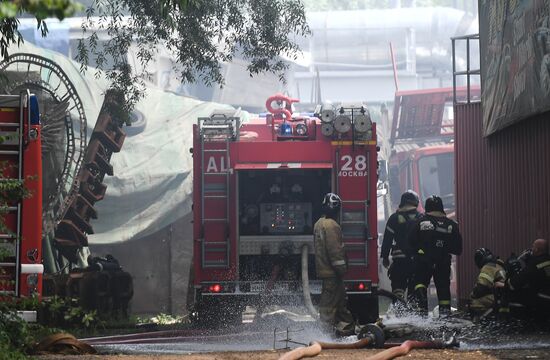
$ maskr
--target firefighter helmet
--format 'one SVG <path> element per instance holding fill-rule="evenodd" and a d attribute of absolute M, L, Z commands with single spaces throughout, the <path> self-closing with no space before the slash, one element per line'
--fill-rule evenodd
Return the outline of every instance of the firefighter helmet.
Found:
<path fill-rule="evenodd" d="M 476 266 L 481 269 L 483 266 L 489 262 L 494 260 L 494 257 L 492 253 L 489 249 L 485 248 L 481 247 L 483 248 L 478 248 L 475 252 L 474 259 Z"/>
<path fill-rule="evenodd" d="M 411 205 L 417 207 L 419 203 L 419 198 L 417 193 L 412 190 L 407 190 L 406 192 L 401 195 L 401 199 L 400 202 L 399 207 L 402 207 L 406 205 Z"/>
<path fill-rule="evenodd" d="M 333 193 L 327 193 L 324 198 L 322 204 L 324 208 L 328 210 L 335 211 L 339 209 L 341 205 L 341 199 L 337 194 Z"/>
<path fill-rule="evenodd" d="M 429 212 L 436 211 L 444 213 L 444 209 L 442 199 L 435 195 L 433 195 L 426 199 L 424 208 L 426 212 Z"/>

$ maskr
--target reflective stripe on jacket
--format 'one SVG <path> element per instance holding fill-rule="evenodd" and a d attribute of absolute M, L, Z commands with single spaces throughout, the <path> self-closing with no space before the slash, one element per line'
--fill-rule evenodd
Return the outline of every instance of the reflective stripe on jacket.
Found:
<path fill-rule="evenodd" d="M 494 286 L 496 282 L 505 282 L 506 278 L 506 274 L 504 268 L 498 263 L 491 262 L 486 264 L 482 267 L 478 276 L 477 281 L 472 292 L 471 297 L 472 300 L 471 305 L 472 308 L 480 310 L 487 310 L 493 307 L 495 302 L 494 293 Z"/>
<path fill-rule="evenodd" d="M 543 255 L 530 257 L 527 261 L 526 267 L 518 274 L 509 279 L 508 285 L 511 290 L 522 291 L 523 288 L 527 288 L 527 290 L 533 294 L 541 293 L 550 296 L 550 254 L 545 254 Z"/>
<path fill-rule="evenodd" d="M 425 214 L 417 221 L 409 235 L 409 243 L 416 252 L 418 254 L 424 255 L 432 261 L 437 261 L 449 258 L 449 254 L 460 255 L 462 252 L 462 238 L 458 226 L 456 222 L 446 217 L 444 213 L 436 212 L 431 212 Z"/>

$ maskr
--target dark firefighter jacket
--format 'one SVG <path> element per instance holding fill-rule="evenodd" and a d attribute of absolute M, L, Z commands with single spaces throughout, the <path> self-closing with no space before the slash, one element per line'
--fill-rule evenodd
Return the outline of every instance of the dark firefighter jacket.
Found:
<path fill-rule="evenodd" d="M 395 213 L 390 216 L 386 224 L 381 251 L 381 258 L 388 258 L 390 251 L 394 260 L 402 258 L 410 257 L 413 255 L 408 240 L 409 233 L 416 221 L 420 216 L 420 214 L 414 206 L 399 208 Z"/>
<path fill-rule="evenodd" d="M 415 224 L 409 236 L 409 242 L 412 247 L 418 254 L 425 255 L 425 258 L 432 261 L 436 261 L 444 259 L 448 259 L 448 254 L 460 255 L 462 252 L 462 238 L 458 228 L 458 224 L 454 221 L 446 217 L 444 213 L 435 211 L 424 214 L 419 218 Z"/>
<path fill-rule="evenodd" d="M 326 278 L 343 277 L 347 270 L 347 262 L 340 225 L 334 220 L 323 216 L 318 220 L 314 226 L 314 236 L 316 267 L 317 277 L 322 278 Z"/>
<path fill-rule="evenodd" d="M 511 290 L 519 290 L 523 288 L 528 288 L 528 291 L 542 299 L 550 301 L 550 255 L 546 254 L 545 255 L 535 256 L 537 257 L 531 256 L 527 261 L 526 267 L 517 274 L 509 279 L 508 285 Z"/>
<path fill-rule="evenodd" d="M 506 273 L 503 267 L 503 264 L 501 260 L 497 260 L 497 262 L 490 262 L 484 265 L 481 269 L 474 287 L 471 294 L 471 308 L 483 311 L 493 307 L 495 302 L 494 291 L 495 282 L 506 282 Z"/>

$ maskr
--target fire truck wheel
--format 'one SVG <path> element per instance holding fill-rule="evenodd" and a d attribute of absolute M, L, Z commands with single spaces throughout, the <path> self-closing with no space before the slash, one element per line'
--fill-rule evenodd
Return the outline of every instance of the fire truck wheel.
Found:
<path fill-rule="evenodd" d="M 201 298 L 195 305 L 191 318 L 192 323 L 200 327 L 217 328 L 234 326 L 242 322 L 242 315 L 243 307 L 237 300 L 223 297 Z"/>
<path fill-rule="evenodd" d="M 348 306 L 354 317 L 359 324 L 365 324 L 374 323 L 379 317 L 379 310 L 378 297 L 375 295 L 367 295 L 349 294 L 348 297 Z"/>

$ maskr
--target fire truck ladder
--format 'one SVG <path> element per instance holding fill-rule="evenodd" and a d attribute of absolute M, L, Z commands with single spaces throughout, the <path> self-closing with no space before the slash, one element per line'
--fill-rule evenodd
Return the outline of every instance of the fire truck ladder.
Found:
<path fill-rule="evenodd" d="M 364 258 L 349 258 L 349 266 L 368 266 L 368 236 L 365 235 L 368 234 L 368 200 L 342 200 L 340 212 L 340 222 L 344 243 L 346 248 L 353 251 L 358 250 L 364 250 Z M 366 240 L 364 242 L 354 241 L 346 241 L 346 239 L 358 239 L 358 238 Z M 363 205 L 365 208 L 359 208 L 359 205 Z"/>
<path fill-rule="evenodd" d="M 20 183 L 23 179 L 23 133 L 24 111 L 31 94 L 27 92 L 20 95 L 0 95 L 0 107 L 4 112 L 13 109 L 13 111 L 19 110 L 19 117 L 18 122 L 0 122 L 0 128 L 9 129 L 13 129 L 16 131 L 1 131 L 0 135 L 5 138 L 0 143 L 0 157 L 9 164 L 17 164 L 17 173 L 16 177 L 6 177 L 6 173 L 0 181 L 18 180 Z M 0 233 L 0 247 L 5 249 L 14 254 L 7 259 L 14 259 L 8 262 L 0 262 L 0 279 L 6 276 L 0 284 L 0 295 L 20 296 L 20 286 L 21 262 L 20 245 L 21 237 L 22 199 L 18 199 L 16 204 L 7 204 L 7 206 L 2 208 L 3 216 L 5 220 L 12 214 L 16 214 L 15 228 L 15 232 Z M 7 279 L 7 274 L 13 274 L 15 278 Z M 30 127 L 30 116 L 29 118 L 29 129 Z M 4 169 L 4 171 L 9 171 L 9 169 Z"/>
<path fill-rule="evenodd" d="M 200 134 L 201 164 L 201 217 L 202 221 L 201 260 L 203 268 L 228 268 L 230 253 L 229 228 L 229 186 L 231 172 L 230 167 L 230 142 L 238 139 L 239 131 L 239 109 L 230 115 L 224 113 L 214 114 L 210 117 L 199 118 L 198 122 Z M 225 224 L 225 232 L 223 240 L 219 238 L 219 233 L 213 235 L 205 229 L 208 224 Z M 218 171 L 209 172 L 205 159 L 206 154 L 213 155 L 208 159 L 220 159 Z M 225 216 L 212 216 L 211 210 L 225 208 Z M 224 178 L 221 182 L 220 177 Z"/>

